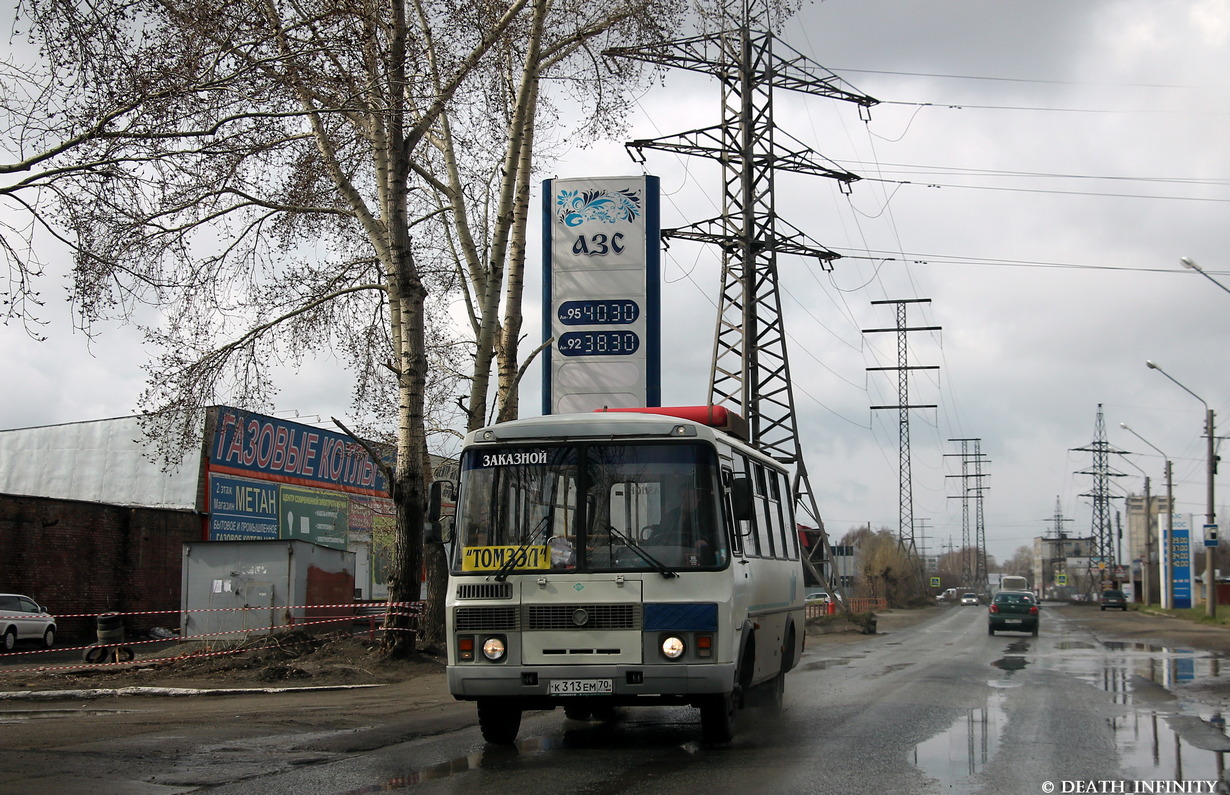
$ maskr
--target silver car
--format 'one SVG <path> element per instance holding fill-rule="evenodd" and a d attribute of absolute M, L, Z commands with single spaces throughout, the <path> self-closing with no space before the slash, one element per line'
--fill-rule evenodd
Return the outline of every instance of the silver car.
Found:
<path fill-rule="evenodd" d="M 54 644 L 56 632 L 55 620 L 46 609 L 29 597 L 18 594 L 0 594 L 0 634 L 2 638 L 0 645 L 0 651 L 7 652 L 13 650 L 19 640 L 31 640 L 40 641 L 46 649 Z"/>

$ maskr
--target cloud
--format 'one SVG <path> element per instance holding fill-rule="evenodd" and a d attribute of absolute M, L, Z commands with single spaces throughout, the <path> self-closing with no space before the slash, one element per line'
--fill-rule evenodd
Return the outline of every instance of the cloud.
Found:
<path fill-rule="evenodd" d="M 1230 295 L 1177 262 L 1186 254 L 1230 286 L 1230 150 L 1225 145 L 1230 114 L 1230 4 L 1221 0 L 1127 0 L 988 3 L 983 0 L 832 0 L 807 6 L 782 34 L 792 46 L 882 101 L 866 123 L 851 105 L 778 92 L 775 109 L 781 144 L 794 138 L 864 177 L 848 197 L 829 181 L 782 177 L 776 206 L 781 217 L 845 256 L 827 274 L 808 261 L 784 258 L 779 263 L 800 432 L 812 486 L 835 535 L 859 523 L 896 528 L 898 513 L 897 413 L 869 407 L 895 401 L 895 379 L 866 368 L 896 364 L 892 335 L 864 335 L 861 329 L 893 325 L 892 311 L 872 300 L 930 298 L 911 318 L 944 331 L 910 336 L 911 362 L 942 368 L 913 377 L 911 394 L 940 408 L 910 413 L 915 511 L 932 548 L 963 533 L 952 438 L 979 438 L 987 459 L 986 534 L 991 553 L 1001 559 L 1049 528 L 1057 495 L 1072 532 L 1088 533 L 1091 515 L 1086 455 L 1070 452 L 1092 441 L 1097 405 L 1102 403 L 1110 443 L 1135 451 L 1143 447 L 1117 425 L 1124 421 L 1176 459 L 1177 497 L 1181 510 L 1203 514 L 1203 406 L 1143 363 L 1153 358 L 1225 417 L 1230 410 Z M 0 398 L 0 425 L 6 428 L 128 414 L 143 385 L 140 342 L 117 329 L 90 350 L 56 318 L 54 339 L 38 346 L 5 328 L 3 360 L 11 385 Z M 720 272 L 716 251 L 675 243 L 663 258 L 664 399 L 675 404 L 706 400 Z M 631 138 L 651 138 L 718 123 L 719 86 L 699 75 L 667 74 L 662 85 L 646 92 L 630 114 Z M 644 170 L 662 177 L 664 224 L 680 225 L 715 216 L 721 211 L 720 174 L 712 162 L 648 152 Z M 283 384 L 278 407 L 313 414 L 344 410 L 351 384 L 328 362 Z M 561 140 L 569 148 L 547 171 L 562 177 L 639 173 L 619 140 L 585 147 Z M 526 332 L 536 344 L 540 302 L 535 241 L 527 275 Z M 523 415 L 539 411 L 537 370 L 524 384 Z M 1159 479 L 1161 462 L 1150 453 L 1133 459 Z M 1140 473 L 1125 465 L 1121 485 L 1140 492 Z"/>

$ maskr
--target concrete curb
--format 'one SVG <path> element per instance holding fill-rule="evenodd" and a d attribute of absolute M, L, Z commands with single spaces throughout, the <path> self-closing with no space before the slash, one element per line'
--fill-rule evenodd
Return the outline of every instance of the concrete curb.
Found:
<path fill-rule="evenodd" d="M 355 685 L 331 685 L 295 687 L 259 688 L 214 688 L 210 689 L 132 686 L 119 688 L 102 688 L 63 690 L 17 691 L 0 692 L 0 701 L 46 701 L 62 699 L 89 699 L 130 696 L 206 696 L 274 694 L 347 690 L 384 687 L 384 684 L 359 684 Z"/>

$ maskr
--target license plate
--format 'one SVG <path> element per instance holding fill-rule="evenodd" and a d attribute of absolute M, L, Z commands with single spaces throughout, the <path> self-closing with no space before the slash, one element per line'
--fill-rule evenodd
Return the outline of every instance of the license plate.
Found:
<path fill-rule="evenodd" d="M 1007 619 L 1006 618 L 1005 623 L 1010 624 L 1018 624 L 1022 623 L 1022 619 Z"/>
<path fill-rule="evenodd" d="M 613 679 L 572 679 L 570 680 L 551 680 L 548 684 L 548 694 L 553 695 L 597 695 L 613 693 Z"/>

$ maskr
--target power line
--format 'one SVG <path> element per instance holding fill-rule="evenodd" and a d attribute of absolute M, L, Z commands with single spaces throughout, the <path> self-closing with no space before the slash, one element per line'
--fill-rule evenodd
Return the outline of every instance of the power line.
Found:
<path fill-rule="evenodd" d="M 1186 275 L 1184 271 L 1170 267 L 1147 268 L 1081 263 L 1067 263 L 1044 261 L 1017 260 L 983 257 L 965 257 L 954 255 L 905 253 L 900 256 L 883 250 L 867 249 L 843 249 L 839 247 L 831 247 L 844 259 L 867 260 L 882 262 L 900 262 L 917 265 L 936 264 L 981 266 L 986 267 L 1024 267 L 1081 270 L 1100 270 L 1139 273 L 1159 273 L 1179 275 Z"/>
<path fill-rule="evenodd" d="M 864 69 L 832 67 L 832 71 L 839 73 L 844 72 L 919 77 L 931 79 L 947 79 L 1018 83 L 1027 84 L 1127 88 L 1199 90 L 1203 91 L 1214 90 L 1223 90 L 1222 86 L 1201 86 L 1177 84 L 1107 83 L 1102 83 L 1085 81 L 1051 80 L 982 75 L 965 75 Z"/>
<path fill-rule="evenodd" d="M 882 104 L 926 108 L 934 108 L 950 110 L 993 110 L 1064 113 L 1107 114 L 1125 114 L 1163 115 L 1172 116 L 1176 114 L 1171 109 L 1130 109 L 1068 108 L 1041 106 L 1015 105 L 998 105 L 962 103 L 911 102 L 905 101 L 882 100 Z M 1230 111 L 1196 110 L 1187 112 L 1193 115 L 1208 115 L 1219 116 L 1230 115 Z"/>
<path fill-rule="evenodd" d="M 1230 179 L 1217 178 L 1165 177 L 1085 174 L 1076 174 L 1057 172 L 1040 172 L 982 168 L 958 166 L 935 166 L 915 164 L 885 163 L 855 160 L 841 161 L 845 167 L 855 168 L 896 169 L 910 173 L 956 175 L 1050 178 L 1080 180 L 1097 180 L 1170 184 L 1225 186 L 1230 185 Z"/>
<path fill-rule="evenodd" d="M 943 188 L 1023 193 L 1034 193 L 1048 195 L 1058 195 L 1081 196 L 1100 198 L 1144 199 L 1162 201 L 1181 201 L 1219 203 L 1230 203 L 1230 198 L 1201 197 L 1191 196 L 1168 196 L 1149 194 L 1117 193 L 1001 186 L 967 185 L 932 182 L 923 183 L 909 180 L 899 180 L 874 177 L 865 177 L 865 181 L 891 184 L 919 186 L 931 189 Z"/>

